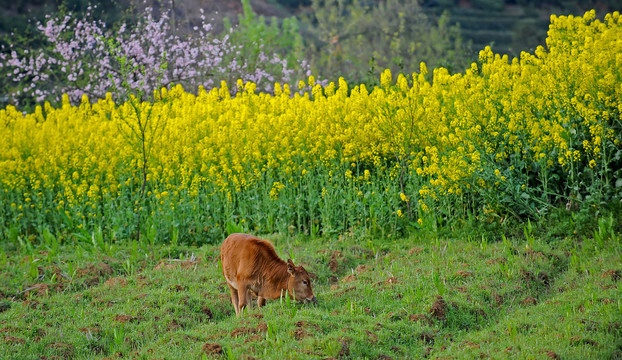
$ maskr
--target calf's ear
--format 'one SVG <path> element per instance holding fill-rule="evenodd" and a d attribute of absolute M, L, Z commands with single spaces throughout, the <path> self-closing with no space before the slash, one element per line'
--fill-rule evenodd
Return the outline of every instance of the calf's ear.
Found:
<path fill-rule="evenodd" d="M 290 259 L 288 259 L 287 264 L 288 267 L 287 270 L 290 275 L 294 275 L 295 267 L 293 261 Z"/>

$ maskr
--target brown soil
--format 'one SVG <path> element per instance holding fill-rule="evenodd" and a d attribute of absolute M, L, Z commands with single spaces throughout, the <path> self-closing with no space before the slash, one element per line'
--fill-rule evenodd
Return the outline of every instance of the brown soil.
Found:
<path fill-rule="evenodd" d="M 332 255 L 328 265 L 331 272 L 335 273 L 338 271 L 339 267 L 338 259 L 342 258 L 342 255 L 340 251 L 336 250 L 337 251 L 334 251 Z"/>
<path fill-rule="evenodd" d="M 460 270 L 455 273 L 456 276 L 463 278 L 467 278 L 472 276 L 472 273 L 467 271 Z"/>
<path fill-rule="evenodd" d="M 167 326 L 167 330 L 170 331 L 179 329 L 181 326 L 174 318 Z"/>
<path fill-rule="evenodd" d="M 4 338 L 4 342 L 10 344 L 23 344 L 26 342 L 25 339 L 13 337 L 14 336 L 5 336 Z"/>
<path fill-rule="evenodd" d="M 223 350 L 221 345 L 216 343 L 206 343 L 202 346 L 202 350 L 205 354 L 210 355 L 218 355 L 222 354 Z"/>
<path fill-rule="evenodd" d="M 427 315 L 425 314 L 420 313 L 418 314 L 414 314 L 410 315 L 409 320 L 415 322 L 420 321 L 424 321 L 429 322 L 429 319 Z"/>
<path fill-rule="evenodd" d="M 338 355 L 339 358 L 344 357 L 349 357 L 350 353 L 349 344 L 351 340 L 352 339 L 344 338 L 340 339 L 340 340 L 342 347 Z"/>
<path fill-rule="evenodd" d="M 554 352 L 550 350 L 543 350 L 542 352 L 549 358 L 555 360 L 561 359 L 559 355 L 558 355 Z"/>
<path fill-rule="evenodd" d="M 208 319 L 212 319 L 213 318 L 213 314 L 211 310 L 211 309 L 206 306 L 203 306 L 201 310 L 202 313 L 207 316 Z"/>
<path fill-rule="evenodd" d="M 356 273 L 359 274 L 364 272 L 370 269 L 371 267 L 367 265 L 358 265 L 356 269 Z"/>
<path fill-rule="evenodd" d="M 366 330 L 367 337 L 370 343 L 374 345 L 377 343 L 379 338 L 378 335 L 370 331 Z"/>
<path fill-rule="evenodd" d="M 529 296 L 522 301 L 521 302 L 522 305 L 535 305 L 537 304 L 537 300 L 534 298 L 530 296 Z"/>
<path fill-rule="evenodd" d="M 601 275 L 601 277 L 605 278 L 606 277 L 610 277 L 612 281 L 616 282 L 620 280 L 622 277 L 622 271 L 618 270 L 610 270 L 603 272 Z"/>
<path fill-rule="evenodd" d="M 505 258 L 501 257 L 499 258 L 486 260 L 486 264 L 490 264 L 488 265 L 495 264 L 504 264 L 508 261 Z"/>
<path fill-rule="evenodd" d="M 476 349 L 480 348 L 480 345 L 476 343 L 472 342 L 468 340 L 464 340 L 461 345 L 467 348 L 472 349 Z"/>
<path fill-rule="evenodd" d="M 424 332 L 419 335 L 419 339 L 423 342 L 427 344 L 433 344 L 434 342 L 434 337 L 436 337 L 432 334 L 427 332 Z"/>
<path fill-rule="evenodd" d="M 127 280 L 123 278 L 119 277 L 112 277 L 105 282 L 105 286 L 106 285 L 110 287 L 125 287 L 127 284 Z"/>
<path fill-rule="evenodd" d="M 543 284 L 548 287 L 550 284 L 550 279 L 547 273 L 543 272 L 540 272 L 538 275 L 538 280 Z"/>
<path fill-rule="evenodd" d="M 303 328 L 296 328 L 294 331 L 294 338 L 297 340 L 301 340 L 306 337 L 308 337 L 310 336 L 308 332 Z"/>
<path fill-rule="evenodd" d="M 432 317 L 437 319 L 443 321 L 446 319 L 446 313 L 448 309 L 448 306 L 446 302 L 441 296 L 437 295 L 436 300 L 433 304 L 429 311 Z"/>
<path fill-rule="evenodd" d="M 113 271 L 111 267 L 105 263 L 102 262 L 98 263 L 91 263 L 82 268 L 79 268 L 76 272 L 76 276 L 79 278 L 85 278 L 84 284 L 88 286 L 93 286 L 99 284 L 100 278 L 105 277 L 112 275 Z"/>
<path fill-rule="evenodd" d="M 395 277 L 390 277 L 386 279 L 385 282 L 386 285 L 393 284 L 394 284 L 398 283 L 398 279 Z"/>
<path fill-rule="evenodd" d="M 342 278 L 341 282 L 348 283 L 353 281 L 356 280 L 356 275 L 352 274 Z"/>
<path fill-rule="evenodd" d="M 73 358 L 74 354 L 74 346 L 70 344 L 59 342 L 57 343 L 52 343 L 47 345 L 46 348 L 50 348 L 55 350 L 58 353 L 64 358 Z"/>
<path fill-rule="evenodd" d="M 231 332 L 231 337 L 236 337 L 246 335 L 254 335 L 259 333 L 263 333 L 267 332 L 267 324 L 265 323 L 260 323 L 256 328 L 246 327 L 242 327 L 235 329 Z"/>
<path fill-rule="evenodd" d="M 96 276 L 101 277 L 113 274 L 112 268 L 106 263 L 101 262 L 99 263 L 92 263 L 88 264 L 84 267 L 80 268 L 76 271 L 76 276 L 81 277 L 87 277 Z"/>
<path fill-rule="evenodd" d="M 418 254 L 422 252 L 423 250 L 424 249 L 419 247 L 415 247 L 411 249 L 410 249 L 408 253 L 410 254 L 408 255 L 417 254 Z"/>
<path fill-rule="evenodd" d="M 184 287 L 181 285 L 178 284 L 174 285 L 170 285 L 169 288 L 170 291 L 180 292 L 184 290 Z"/>
<path fill-rule="evenodd" d="M 580 336 L 574 336 L 570 338 L 570 343 L 573 345 L 583 345 L 581 344 L 589 345 L 594 347 L 598 347 L 599 343 L 593 340 L 585 338 L 581 338 Z"/>
<path fill-rule="evenodd" d="M 503 305 L 504 302 L 504 298 L 502 296 L 497 293 L 493 291 L 491 295 L 495 303 L 495 305 L 499 306 Z"/>

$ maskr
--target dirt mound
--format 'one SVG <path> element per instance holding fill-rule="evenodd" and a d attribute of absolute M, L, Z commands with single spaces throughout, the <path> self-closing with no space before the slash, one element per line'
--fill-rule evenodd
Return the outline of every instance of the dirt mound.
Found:
<path fill-rule="evenodd" d="M 472 273 L 467 271 L 460 270 L 455 273 L 455 276 L 463 278 L 467 278 L 472 276 Z"/>
<path fill-rule="evenodd" d="M 207 316 L 208 320 L 213 318 L 213 313 L 209 307 L 205 306 L 204 305 L 201 309 L 201 312 L 205 315 Z"/>
<path fill-rule="evenodd" d="M 246 335 L 256 335 L 260 333 L 264 333 L 267 332 L 267 324 L 265 323 L 260 323 L 256 328 L 246 327 L 242 327 L 234 329 L 231 333 L 231 337 L 236 337 Z"/>
<path fill-rule="evenodd" d="M 422 321 L 429 322 L 429 319 L 427 315 L 425 314 L 420 313 L 416 314 L 412 314 L 409 316 L 409 320 L 415 322 Z"/>
<path fill-rule="evenodd" d="M 24 339 L 11 336 L 5 336 L 3 340 L 4 340 L 5 343 L 10 344 L 23 344 L 27 341 Z"/>
<path fill-rule="evenodd" d="M 54 349 L 54 350 L 64 358 L 73 358 L 74 356 L 75 349 L 73 345 L 65 343 L 59 342 L 55 343 L 47 344 L 46 348 Z"/>
<path fill-rule="evenodd" d="M 84 267 L 80 268 L 76 271 L 76 276 L 79 278 L 85 278 L 84 283 L 88 286 L 92 286 L 96 285 L 100 283 L 100 278 L 104 278 L 109 276 L 113 274 L 113 269 L 106 263 L 101 262 L 99 263 L 92 263 L 88 264 Z"/>
<path fill-rule="evenodd" d="M 538 300 L 530 296 L 529 296 L 522 301 L 521 302 L 522 305 L 536 305 Z"/>
<path fill-rule="evenodd" d="M 127 284 L 127 280 L 123 278 L 119 277 L 113 277 L 109 279 L 104 283 L 104 284 L 110 287 L 125 287 Z"/>
<path fill-rule="evenodd" d="M 397 278 L 395 277 L 390 277 L 386 279 L 385 282 L 386 285 L 393 284 L 395 284 L 399 282 Z"/>
<path fill-rule="evenodd" d="M 362 272 L 368 271 L 371 267 L 372 266 L 364 265 L 358 265 L 356 269 L 356 273 L 359 274 L 364 273 Z"/>
<path fill-rule="evenodd" d="M 217 343 L 205 343 L 202 347 L 202 351 L 209 356 L 210 355 L 219 355 L 223 353 L 223 350 L 221 345 Z"/>
<path fill-rule="evenodd" d="M 558 355 L 554 352 L 550 350 L 542 350 L 541 353 L 543 353 L 549 358 L 555 360 L 561 359 L 559 355 Z"/>
<path fill-rule="evenodd" d="M 334 273 L 338 272 L 339 268 L 339 264 L 338 259 L 342 259 L 342 254 L 340 251 L 336 250 L 337 251 L 334 251 L 328 264 L 330 270 Z"/>
<path fill-rule="evenodd" d="M 616 282 L 620 280 L 622 277 L 622 271 L 618 270 L 610 270 L 603 272 L 601 275 L 602 278 L 610 277 L 612 281 Z"/>
<path fill-rule="evenodd" d="M 76 270 L 76 276 L 81 277 L 87 277 L 96 276 L 101 277 L 113 274 L 113 269 L 106 263 L 101 262 L 99 263 L 90 263 L 83 267 Z"/>
<path fill-rule="evenodd" d="M 445 300 L 439 295 L 437 295 L 436 299 L 429 311 L 432 317 L 437 319 L 443 321 L 446 319 L 446 315 L 448 308 L 448 306 Z"/>
<path fill-rule="evenodd" d="M 297 340 L 301 340 L 305 338 L 305 337 L 309 337 L 311 335 L 303 328 L 296 328 L 294 331 L 294 335 L 293 337 Z"/>

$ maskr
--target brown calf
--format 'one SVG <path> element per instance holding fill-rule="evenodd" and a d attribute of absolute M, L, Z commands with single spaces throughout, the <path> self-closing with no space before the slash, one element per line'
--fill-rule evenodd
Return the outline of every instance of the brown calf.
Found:
<path fill-rule="evenodd" d="M 265 299 L 278 299 L 285 289 L 291 298 L 305 303 L 315 302 L 316 298 L 312 291 L 310 278 L 306 270 L 301 266 L 295 267 L 291 259 L 286 262 L 279 258 L 273 246 L 270 242 L 247 234 L 235 233 L 226 238 L 221 247 L 221 260 L 223 273 L 231 292 L 231 299 L 237 315 L 251 302 L 251 291 L 257 295 L 257 303 L 260 307 L 265 305 Z"/>

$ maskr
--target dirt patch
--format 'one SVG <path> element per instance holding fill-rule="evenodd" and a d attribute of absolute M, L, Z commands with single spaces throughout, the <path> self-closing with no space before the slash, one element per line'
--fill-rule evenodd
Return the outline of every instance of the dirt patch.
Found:
<path fill-rule="evenodd" d="M 498 258 L 486 260 L 486 264 L 490 265 L 495 264 L 503 264 L 507 263 L 507 259 L 503 258 L 505 257 L 501 257 L 499 258 Z"/>
<path fill-rule="evenodd" d="M 173 319 L 167 326 L 167 330 L 169 331 L 173 331 L 178 329 L 182 326 L 176 321 L 178 320 Z"/>
<path fill-rule="evenodd" d="M 27 341 L 24 339 L 11 336 L 5 336 L 3 340 L 4 340 L 5 343 L 13 345 L 16 344 L 23 344 Z"/>
<path fill-rule="evenodd" d="M 80 268 L 76 271 L 76 276 L 79 278 L 85 278 L 84 284 L 88 286 L 92 286 L 96 285 L 100 283 L 100 278 L 109 276 L 113 274 L 113 269 L 106 263 L 101 262 L 99 263 L 92 263 L 88 264 L 84 267 Z"/>
<path fill-rule="evenodd" d="M 520 269 L 521 277 L 524 283 L 528 283 L 532 282 L 535 278 L 533 274 L 529 271 L 524 269 Z"/>
<path fill-rule="evenodd" d="M 104 284 L 110 287 L 125 287 L 127 284 L 127 280 L 123 278 L 119 277 L 113 277 L 109 279 L 104 283 Z"/>
<path fill-rule="evenodd" d="M 356 280 L 356 275 L 352 274 L 342 278 L 341 282 L 348 283 Z"/>
<path fill-rule="evenodd" d="M 201 309 L 201 313 L 202 313 L 206 316 L 208 320 L 211 320 L 213 317 L 213 313 L 209 307 L 207 306 L 203 306 Z"/>
<path fill-rule="evenodd" d="M 209 356 L 212 355 L 221 355 L 223 352 L 222 346 L 220 344 L 216 343 L 205 343 L 202 347 L 202 351 Z"/>
<path fill-rule="evenodd" d="M 350 354 L 350 350 L 349 345 L 351 341 L 351 339 L 347 338 L 343 338 L 338 341 L 340 341 L 342 346 L 338 354 L 338 357 L 349 357 Z"/>
<path fill-rule="evenodd" d="M 236 337 L 246 335 L 254 335 L 267 332 L 267 324 L 265 323 L 260 323 L 256 328 L 246 327 L 242 327 L 234 329 L 231 333 L 231 337 Z"/>
<path fill-rule="evenodd" d="M 423 321 L 428 322 L 429 322 L 429 319 L 427 315 L 425 314 L 419 313 L 417 314 L 412 314 L 409 316 L 409 320 L 415 322 Z"/>
<path fill-rule="evenodd" d="M 526 306 L 531 305 L 533 305 L 532 306 L 537 304 L 537 299 L 534 298 L 530 296 L 527 296 L 522 302 L 521 300 L 521 304 Z"/>
<path fill-rule="evenodd" d="M 135 322 L 140 322 L 138 321 L 145 319 L 142 317 L 136 317 L 128 315 L 124 315 L 120 314 L 121 315 L 117 315 L 114 317 L 114 321 L 122 323 Z"/>
<path fill-rule="evenodd" d="M 360 274 L 367 271 L 371 268 L 371 266 L 365 265 L 358 265 L 355 271 L 356 271 L 357 274 Z"/>
<path fill-rule="evenodd" d="M 393 284 L 395 284 L 399 282 L 397 278 L 395 277 L 390 277 L 386 279 L 385 282 L 386 285 Z"/>
<path fill-rule="evenodd" d="M 467 340 L 466 340 L 461 343 L 461 345 L 464 347 L 470 349 L 479 349 L 480 347 L 480 345 L 471 341 Z"/>
<path fill-rule="evenodd" d="M 431 307 L 429 311 L 432 317 L 437 319 L 443 321 L 446 319 L 446 313 L 448 309 L 448 306 L 445 300 L 439 295 L 437 295 L 435 301 Z"/>
<path fill-rule="evenodd" d="M 338 259 L 342 259 L 342 254 L 340 251 L 336 250 L 337 251 L 334 251 L 328 264 L 330 270 L 334 273 L 338 272 L 339 268 L 339 264 Z"/>
<path fill-rule="evenodd" d="M 413 247 L 415 248 L 411 248 L 408 252 L 409 255 L 416 254 L 417 254 L 421 253 L 424 249 L 420 247 Z"/>
<path fill-rule="evenodd" d="M 64 287 L 64 285 L 60 283 L 52 284 L 39 283 L 33 285 L 29 287 L 23 291 L 23 296 L 27 298 L 33 295 L 41 296 L 40 297 L 49 295 L 50 292 L 57 291 L 61 291 Z"/>
<path fill-rule="evenodd" d="M 570 338 L 570 343 L 575 346 L 582 345 L 589 345 L 594 347 L 598 347 L 599 343 L 591 339 L 586 338 L 582 338 L 579 336 L 574 336 Z"/>
<path fill-rule="evenodd" d="M 504 301 L 504 298 L 500 295 L 494 291 L 491 294 L 491 296 L 496 306 L 500 306 L 503 305 Z"/>
<path fill-rule="evenodd" d="M 301 340 L 305 338 L 305 337 L 309 337 L 311 335 L 303 328 L 297 328 L 294 330 L 294 334 L 293 337 L 297 340 Z"/>
<path fill-rule="evenodd" d="M 549 358 L 554 360 L 558 360 L 561 359 L 560 356 L 551 350 L 542 350 L 541 353 L 543 353 Z"/>
<path fill-rule="evenodd" d="M 620 280 L 622 277 L 622 271 L 618 270 L 610 270 L 603 272 L 601 275 L 602 278 L 610 277 L 612 281 L 616 282 Z"/>
<path fill-rule="evenodd" d="M 57 343 L 52 343 L 47 345 L 46 348 L 52 349 L 60 355 L 61 357 L 66 358 L 71 358 L 74 356 L 74 352 L 75 350 L 73 345 L 65 343 L 59 342 Z"/>
<path fill-rule="evenodd" d="M 170 291 L 179 292 L 184 291 L 184 287 L 182 285 L 176 284 L 174 285 L 170 285 L 169 288 Z"/>
<path fill-rule="evenodd" d="M 540 282 L 547 287 L 550 285 L 550 278 L 547 273 L 543 272 L 540 272 L 537 277 Z"/>
<path fill-rule="evenodd" d="M 539 251 L 535 251 L 532 249 L 527 249 L 525 252 L 525 256 L 526 256 L 532 259 L 539 259 L 548 260 L 548 257 L 543 253 Z"/>
<path fill-rule="evenodd" d="M 378 335 L 370 331 L 366 330 L 367 337 L 369 342 L 374 345 L 378 342 L 379 338 Z"/>
<path fill-rule="evenodd" d="M 460 270 L 455 273 L 455 276 L 459 277 L 464 279 L 472 276 L 472 273 L 467 271 Z"/>
<path fill-rule="evenodd" d="M 427 344 L 433 344 L 435 336 L 432 334 L 428 332 L 422 332 L 418 337 L 421 341 Z"/>
<path fill-rule="evenodd" d="M 153 268 L 155 270 L 168 270 L 180 268 L 183 269 L 189 269 L 194 267 L 199 264 L 199 260 L 185 260 L 169 259 L 160 260 Z"/>

